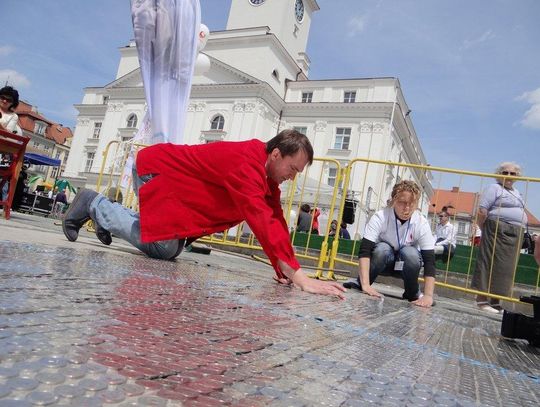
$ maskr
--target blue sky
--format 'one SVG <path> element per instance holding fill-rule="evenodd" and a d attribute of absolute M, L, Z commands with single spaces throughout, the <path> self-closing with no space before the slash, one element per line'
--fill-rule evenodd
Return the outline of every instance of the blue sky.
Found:
<path fill-rule="evenodd" d="M 540 130 L 540 0 L 318 0 L 321 10 L 314 15 L 307 51 L 312 61 L 310 79 L 381 77 L 385 76 L 398 77 L 412 113 L 411 117 L 428 162 L 436 166 L 491 172 L 500 161 L 516 161 L 522 165 L 526 176 L 540 177 L 538 150 Z M 0 80 L 3 85 L 7 75 L 20 91 L 23 99 L 37 106 L 44 115 L 65 125 L 73 126 L 77 116 L 73 104 L 81 103 L 84 87 L 104 85 L 114 79 L 119 58 L 118 48 L 127 44 L 132 36 L 129 0 L 2 0 L 3 22 L 4 34 L 0 40 Z M 201 0 L 202 20 L 212 31 L 225 29 L 230 0 Z"/>

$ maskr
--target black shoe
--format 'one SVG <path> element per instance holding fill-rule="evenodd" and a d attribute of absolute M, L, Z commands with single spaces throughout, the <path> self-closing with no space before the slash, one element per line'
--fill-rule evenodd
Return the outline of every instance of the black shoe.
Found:
<path fill-rule="evenodd" d="M 100 226 L 96 223 L 95 224 L 95 232 L 98 239 L 105 245 L 110 245 L 112 242 L 112 237 L 110 232 Z"/>
<path fill-rule="evenodd" d="M 357 279 L 357 281 L 350 281 L 343 283 L 343 287 L 349 289 L 357 289 L 361 291 L 362 291 L 362 288 L 360 283 Z"/>
<path fill-rule="evenodd" d="M 91 203 L 98 194 L 97 192 L 87 189 L 83 189 L 77 193 L 73 201 L 69 207 L 62 221 L 63 232 L 69 241 L 77 241 L 79 230 L 90 218 L 89 209 Z"/>

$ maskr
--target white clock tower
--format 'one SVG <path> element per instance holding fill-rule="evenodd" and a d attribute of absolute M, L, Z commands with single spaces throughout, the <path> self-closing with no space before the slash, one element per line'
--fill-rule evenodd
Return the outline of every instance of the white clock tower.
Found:
<path fill-rule="evenodd" d="M 233 0 L 230 10 L 227 25 L 227 30 L 239 29 L 251 27 L 266 26 L 270 27 L 270 32 L 274 34 L 289 52 L 294 59 L 296 59 L 305 53 L 308 39 L 311 20 L 313 12 L 319 10 L 319 6 L 315 0 Z"/>
<path fill-rule="evenodd" d="M 303 80 L 307 79 L 310 61 L 306 53 L 307 44 L 312 14 L 320 8 L 315 0 L 232 0 L 226 30 L 212 33 L 204 52 L 253 76 L 270 84 L 282 98 L 285 93 L 285 80 Z"/>

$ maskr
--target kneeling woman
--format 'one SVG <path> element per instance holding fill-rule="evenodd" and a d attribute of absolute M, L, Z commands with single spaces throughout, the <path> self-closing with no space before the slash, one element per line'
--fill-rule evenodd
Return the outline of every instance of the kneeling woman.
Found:
<path fill-rule="evenodd" d="M 412 181 L 402 181 L 395 185 L 392 191 L 390 205 L 374 214 L 367 224 L 361 245 L 359 256 L 359 279 L 360 289 L 371 296 L 382 297 L 371 285 L 378 275 L 394 275 L 403 278 L 405 290 L 402 297 L 419 306 L 430 307 L 433 303 L 433 297 L 435 282 L 435 271 L 434 240 L 428 220 L 416 209 L 421 195 L 418 185 Z M 424 266 L 424 296 L 420 291 L 418 280 L 420 269 Z"/>

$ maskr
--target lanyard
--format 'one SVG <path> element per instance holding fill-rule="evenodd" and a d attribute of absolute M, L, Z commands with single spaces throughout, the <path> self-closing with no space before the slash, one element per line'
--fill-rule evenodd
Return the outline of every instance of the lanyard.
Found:
<path fill-rule="evenodd" d="M 403 241 L 403 245 L 401 245 L 400 240 L 398 228 L 398 223 L 397 216 L 395 216 L 396 233 L 398 246 L 398 251 L 400 251 L 403 246 L 404 248 L 407 237 L 410 225 L 410 219 L 407 220 L 408 223 L 405 235 Z"/>

